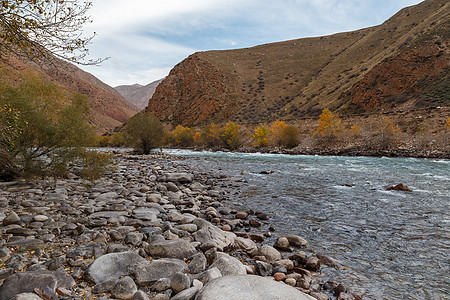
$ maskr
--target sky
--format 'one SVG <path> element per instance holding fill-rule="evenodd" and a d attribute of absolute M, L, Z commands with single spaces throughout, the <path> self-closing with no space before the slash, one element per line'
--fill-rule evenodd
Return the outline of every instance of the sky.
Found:
<path fill-rule="evenodd" d="M 80 67 L 111 86 L 138 84 L 145 85 L 167 76 L 173 67 L 191 54 L 199 51 L 233 49 L 250 47 L 262 44 L 301 38 L 327 35 L 356 30 L 380 24 L 404 7 L 417 4 L 422 0 L 188 0 L 91 0 L 93 5 L 89 12 L 92 22 L 83 27 L 84 35 L 97 34 L 89 46 L 91 58 L 110 58 L 98 66 L 87 66 Z"/>

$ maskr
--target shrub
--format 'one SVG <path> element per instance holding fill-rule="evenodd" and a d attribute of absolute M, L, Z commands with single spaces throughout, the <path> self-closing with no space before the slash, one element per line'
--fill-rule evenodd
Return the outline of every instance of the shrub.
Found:
<path fill-rule="evenodd" d="M 253 136 L 254 140 L 255 140 L 253 144 L 256 147 L 266 147 L 269 145 L 268 138 L 269 134 L 269 130 L 266 125 L 260 125 L 259 127 L 255 129 Z"/>
<path fill-rule="evenodd" d="M 201 136 L 204 144 L 210 147 L 222 146 L 221 145 L 222 143 L 221 138 L 221 134 L 222 130 L 220 125 L 212 122 L 212 123 L 204 127 L 201 133 Z"/>
<path fill-rule="evenodd" d="M 228 121 L 220 136 L 226 148 L 233 150 L 238 148 L 239 147 L 241 143 L 240 138 L 240 130 L 239 132 L 240 125 L 235 124 L 233 121 Z"/>
<path fill-rule="evenodd" d="M 283 142 L 282 137 L 284 129 L 287 127 L 286 123 L 283 121 L 277 120 L 272 123 L 272 124 L 269 129 L 269 140 L 272 145 L 278 146 L 282 146 Z"/>
<path fill-rule="evenodd" d="M 449 129 L 450 129 L 450 117 L 446 119 L 445 124 L 446 128 Z"/>
<path fill-rule="evenodd" d="M 125 145 L 125 141 L 124 134 L 121 132 L 117 132 L 113 133 L 110 139 L 110 145 L 114 147 L 122 147 Z"/>
<path fill-rule="evenodd" d="M 174 129 L 172 133 L 175 143 L 178 145 L 186 147 L 192 146 L 194 142 L 194 131 L 192 128 L 181 126 L 183 125 L 177 125 L 175 129 Z"/>
<path fill-rule="evenodd" d="M 400 132 L 399 128 L 389 117 L 385 116 L 381 116 L 377 121 L 376 126 L 376 134 L 377 138 L 376 141 L 381 148 L 384 149 L 388 148 L 396 144 L 397 140 L 397 137 Z"/>
<path fill-rule="evenodd" d="M 154 116 L 148 113 L 144 112 L 138 114 L 130 119 L 126 124 L 125 129 L 126 138 L 131 146 L 139 153 L 144 154 L 149 154 L 152 149 L 159 147 L 162 145 L 164 135 L 164 131 L 162 123 Z"/>
<path fill-rule="evenodd" d="M 111 140 L 109 136 L 105 136 L 105 135 L 103 136 L 99 136 L 98 139 L 98 145 L 101 147 L 106 147 L 110 145 L 111 144 Z"/>
<path fill-rule="evenodd" d="M 2 121 L 0 132 L 0 153 L 2 161 L 7 161 L 6 165 L 13 169 L 8 172 L 17 176 L 31 177 L 38 176 L 54 176 L 58 177 L 67 175 L 69 164 L 83 156 L 82 146 L 93 145 L 96 137 L 91 126 L 87 125 L 88 106 L 86 97 L 80 94 L 66 95 L 62 90 L 52 83 L 38 78 L 29 78 L 17 87 L 12 87 L 0 84 L 0 107 L 3 107 L 1 115 Z"/>
<path fill-rule="evenodd" d="M 294 126 L 288 125 L 283 129 L 281 137 L 282 145 L 287 148 L 292 148 L 298 145 L 299 141 L 299 136 L 300 134 L 298 128 Z"/>
<path fill-rule="evenodd" d="M 115 170 L 114 158 L 113 154 L 110 153 L 85 150 L 83 155 L 81 157 L 80 162 L 81 166 L 81 170 L 79 171 L 79 175 L 83 178 L 92 181 L 99 179 L 104 173 L 109 172 Z"/>
<path fill-rule="evenodd" d="M 195 145 L 197 146 L 201 146 L 202 144 L 202 139 L 201 134 L 200 132 L 196 132 L 193 138 L 194 142 Z"/>
<path fill-rule="evenodd" d="M 339 116 L 335 115 L 328 109 L 324 109 L 319 117 L 319 124 L 318 128 L 314 131 L 313 135 L 314 135 L 320 138 L 320 141 L 328 145 L 336 141 L 340 136 L 342 132 L 341 120 L 340 120 Z"/>

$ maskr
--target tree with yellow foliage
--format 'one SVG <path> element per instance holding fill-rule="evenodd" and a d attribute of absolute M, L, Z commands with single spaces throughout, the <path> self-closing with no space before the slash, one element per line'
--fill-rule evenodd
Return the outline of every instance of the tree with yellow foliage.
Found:
<path fill-rule="evenodd" d="M 265 125 L 260 125 L 259 127 L 255 129 L 253 136 L 254 140 L 255 140 L 253 144 L 256 147 L 267 147 L 269 144 L 268 138 L 269 134 L 269 130 L 267 126 Z"/>
<path fill-rule="evenodd" d="M 240 133 L 239 128 L 240 130 L 240 125 L 235 124 L 233 121 L 227 121 L 226 125 L 221 134 L 221 138 L 226 148 L 231 149 L 233 150 L 238 148 L 240 144 Z"/>
<path fill-rule="evenodd" d="M 192 146 L 192 145 L 194 141 L 194 130 L 191 128 L 180 125 L 177 125 L 175 129 L 174 129 L 172 133 L 176 144 L 178 145 L 185 146 Z"/>
<path fill-rule="evenodd" d="M 447 129 L 450 129 L 450 117 L 446 119 L 446 124 L 445 125 Z"/>
<path fill-rule="evenodd" d="M 271 144 L 278 147 L 282 146 L 283 140 L 282 136 L 284 130 L 287 126 L 285 122 L 283 121 L 277 120 L 272 123 L 272 124 L 269 129 L 269 138 L 270 144 Z"/>
<path fill-rule="evenodd" d="M 201 137 L 204 144 L 211 147 L 220 146 L 221 144 L 221 133 L 222 129 L 220 125 L 213 122 L 208 125 L 204 127 L 201 133 Z"/>
<path fill-rule="evenodd" d="M 341 120 L 338 115 L 334 115 L 329 109 L 324 109 L 319 117 L 318 121 L 319 125 L 317 129 L 314 131 L 313 135 L 320 137 L 322 141 L 328 144 L 335 141 L 341 135 L 342 131 Z"/>

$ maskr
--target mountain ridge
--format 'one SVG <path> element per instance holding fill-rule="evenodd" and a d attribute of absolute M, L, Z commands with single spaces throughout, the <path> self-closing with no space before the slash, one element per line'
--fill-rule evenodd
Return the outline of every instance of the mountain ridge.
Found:
<path fill-rule="evenodd" d="M 261 45 L 245 49 L 208 51 L 194 53 L 174 67 L 169 74 L 158 86 L 146 110 L 169 122 L 191 126 L 205 124 L 210 121 L 221 122 L 229 120 L 245 123 L 251 122 L 256 123 L 272 121 L 276 119 L 292 119 L 318 116 L 324 107 L 346 115 L 421 108 L 429 106 L 448 105 L 450 101 L 444 97 L 441 102 L 425 97 L 425 86 L 431 87 L 437 79 L 444 82 L 439 88 L 446 90 L 448 78 L 449 45 L 449 18 L 450 4 L 443 0 L 426 0 L 414 6 L 404 8 L 380 25 L 349 32 L 314 38 L 307 38 Z M 432 70 L 433 76 L 429 76 L 419 69 Z M 394 81 L 405 81 L 395 88 Z M 366 89 L 374 93 L 363 93 Z M 431 89 L 427 94 L 434 94 Z"/>
<path fill-rule="evenodd" d="M 148 100 L 152 97 L 158 85 L 163 79 L 159 79 L 150 83 L 146 85 L 137 84 L 129 85 L 122 85 L 114 87 L 117 92 L 129 102 L 136 106 L 141 110 L 145 108 L 148 104 Z"/>

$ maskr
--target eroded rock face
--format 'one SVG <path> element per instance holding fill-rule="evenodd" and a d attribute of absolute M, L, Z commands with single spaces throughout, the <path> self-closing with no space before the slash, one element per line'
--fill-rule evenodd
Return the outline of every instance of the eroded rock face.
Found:
<path fill-rule="evenodd" d="M 288 285 L 263 277 L 251 275 L 242 275 L 240 276 L 226 276 L 215 279 L 205 286 L 196 297 L 195 300 L 218 300 L 241 299 L 262 299 L 285 300 L 313 300 L 313 298 Z"/>

